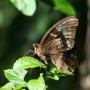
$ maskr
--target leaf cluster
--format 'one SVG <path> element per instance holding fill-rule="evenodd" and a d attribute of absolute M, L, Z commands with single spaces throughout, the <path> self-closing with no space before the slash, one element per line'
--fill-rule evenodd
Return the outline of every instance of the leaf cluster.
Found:
<path fill-rule="evenodd" d="M 47 69 L 47 66 L 46 65 L 42 63 L 38 60 L 32 57 L 26 56 L 21 58 L 20 58 L 17 60 L 16 61 L 14 64 L 13 69 L 10 69 L 4 70 L 5 76 L 9 81 L 7 84 L 0 88 L 0 90 L 26 90 L 23 88 L 28 88 L 30 90 L 47 90 L 45 89 L 49 86 L 45 85 L 45 80 L 49 79 L 50 78 L 55 80 L 59 80 L 59 76 L 64 76 L 68 75 L 64 72 L 59 70 L 60 69 L 55 68 L 51 68 L 49 72 Z M 44 81 L 43 73 L 40 73 L 40 75 L 38 79 L 33 79 L 31 78 L 31 74 L 29 73 L 27 69 L 30 68 L 35 68 L 37 67 L 41 67 L 45 69 L 46 70 L 46 74 L 45 79 Z M 30 78 L 26 81 L 25 78 L 28 77 Z M 70 75 L 73 75 L 73 73 L 70 73 Z"/>
<path fill-rule="evenodd" d="M 36 0 L 10 0 L 13 5 L 20 11 L 25 15 L 28 16 L 33 16 L 33 15 L 35 12 L 37 8 L 37 5 Z M 71 3 L 66 0 L 50 0 L 52 5 L 53 2 L 54 6 L 52 7 L 54 10 L 58 10 L 63 13 L 67 15 L 69 15 L 76 16 L 76 12 L 74 8 L 71 4 Z M 38 1 L 39 0 L 37 0 L 37 1 Z M 44 0 L 42 0 L 42 1 L 43 1 Z M 48 5 L 48 2 L 47 3 Z"/>

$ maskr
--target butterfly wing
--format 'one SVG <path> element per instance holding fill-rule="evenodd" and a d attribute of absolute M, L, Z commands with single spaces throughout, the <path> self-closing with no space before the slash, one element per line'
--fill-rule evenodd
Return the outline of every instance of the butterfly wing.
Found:
<path fill-rule="evenodd" d="M 78 26 L 78 19 L 73 16 L 69 16 L 71 17 L 67 17 L 58 22 L 49 29 L 46 33 L 42 39 L 40 43 L 40 47 L 41 46 L 44 48 L 42 49 L 46 49 L 47 46 L 51 43 L 51 41 L 57 38 L 61 38 L 62 42 L 63 46 L 64 44 L 63 49 L 71 50 L 69 49 L 73 48 L 74 44 L 74 40 L 76 31 L 76 26 Z M 46 44 L 46 47 L 45 46 Z"/>
<path fill-rule="evenodd" d="M 45 51 L 50 57 L 54 65 L 60 70 L 61 69 L 67 73 L 68 74 L 69 74 L 71 69 L 72 73 L 77 66 L 78 68 L 78 63 L 75 59 L 75 49 L 68 50 L 64 50 L 62 46 L 64 45 L 59 41 L 62 39 L 59 38 L 54 40 L 53 41 L 53 42 L 49 44 Z"/>

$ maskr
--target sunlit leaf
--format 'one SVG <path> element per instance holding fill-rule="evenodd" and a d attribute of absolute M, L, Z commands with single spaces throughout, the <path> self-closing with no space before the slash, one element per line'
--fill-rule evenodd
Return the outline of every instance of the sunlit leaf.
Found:
<path fill-rule="evenodd" d="M 1 88 L 0 89 L 1 90 L 10 90 L 11 88 L 15 88 L 15 85 L 14 87 L 13 83 L 10 82 L 8 83 Z"/>
<path fill-rule="evenodd" d="M 17 70 L 21 70 L 25 69 L 38 67 L 47 68 L 45 64 L 42 63 L 38 60 L 32 57 L 27 56 L 29 57 L 27 57 L 26 55 L 25 57 L 19 58 L 15 63 L 13 67 L 13 69 Z"/>
<path fill-rule="evenodd" d="M 7 69 L 9 70 L 4 70 L 5 75 L 8 80 L 13 83 L 14 83 L 14 85 L 18 86 L 16 85 L 20 86 L 18 85 L 24 85 L 25 87 L 26 83 L 24 80 L 25 74 L 26 76 L 27 71 L 25 70 L 14 71 L 13 69 Z"/>
<path fill-rule="evenodd" d="M 42 75 L 44 74 L 40 74 L 40 77 L 37 79 L 33 79 L 29 81 L 27 87 L 28 85 L 29 90 L 46 90 L 46 88 L 44 80 Z"/>
<path fill-rule="evenodd" d="M 10 0 L 14 6 L 24 14 L 28 16 L 32 16 L 34 13 L 36 9 L 36 0 Z"/>

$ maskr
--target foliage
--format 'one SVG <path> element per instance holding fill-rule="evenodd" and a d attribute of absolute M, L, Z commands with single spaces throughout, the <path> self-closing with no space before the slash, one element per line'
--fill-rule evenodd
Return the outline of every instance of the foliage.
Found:
<path fill-rule="evenodd" d="M 24 14 L 27 16 L 32 16 L 34 13 L 36 9 L 36 1 L 34 0 L 10 0 L 14 6 Z"/>
<path fill-rule="evenodd" d="M 27 16 L 31 16 L 35 13 L 36 7 L 36 0 L 10 0 L 13 5 L 20 11 L 25 15 Z M 76 15 L 76 13 L 74 7 L 66 0 L 51 0 L 54 4 L 54 8 L 55 10 L 59 10 L 63 13 L 67 15 L 77 16 Z"/>
<path fill-rule="evenodd" d="M 54 79 L 55 80 L 59 80 L 59 76 L 64 76 L 68 75 L 64 72 L 59 70 L 60 69 L 54 68 L 50 69 L 50 71 L 47 70 L 47 66 L 44 64 L 40 62 L 36 59 L 32 57 L 30 57 L 24 56 L 26 57 L 19 58 L 14 64 L 13 69 L 4 70 L 5 76 L 9 81 L 9 83 L 8 83 L 2 87 L 1 86 L 0 90 L 11 90 L 9 89 L 14 90 L 12 89 L 17 90 L 24 90 L 22 89 L 27 87 L 29 90 L 46 90 L 47 86 L 45 84 L 45 80 L 46 80 L 50 78 Z M 40 73 L 40 77 L 37 79 L 33 79 L 30 77 L 30 73 L 26 70 L 24 70 L 30 68 L 34 68 L 37 67 L 41 67 L 45 69 L 46 70 L 46 74 L 45 79 L 44 81 L 43 75 L 44 74 Z M 28 81 L 25 80 L 26 77 L 29 77 Z M 71 72 L 70 75 L 73 75 Z"/>
<path fill-rule="evenodd" d="M 67 15 L 77 16 L 76 15 L 76 13 L 72 5 L 66 0 L 51 0 L 53 1 L 55 5 L 54 8 L 55 10 L 59 10 L 63 13 Z"/>

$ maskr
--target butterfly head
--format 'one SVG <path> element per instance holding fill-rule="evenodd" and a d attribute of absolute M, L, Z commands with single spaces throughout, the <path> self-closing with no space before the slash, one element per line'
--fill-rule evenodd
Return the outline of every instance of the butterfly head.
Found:
<path fill-rule="evenodd" d="M 42 47 L 41 49 L 40 44 L 34 43 L 33 45 L 34 49 L 34 53 L 38 55 L 39 57 L 42 50 Z"/>
<path fill-rule="evenodd" d="M 34 50 L 34 51 L 37 55 L 37 49 L 38 51 L 39 44 L 35 43 L 33 44 Z"/>
<path fill-rule="evenodd" d="M 33 46 L 34 48 L 38 48 L 38 44 L 36 43 L 34 43 Z"/>

